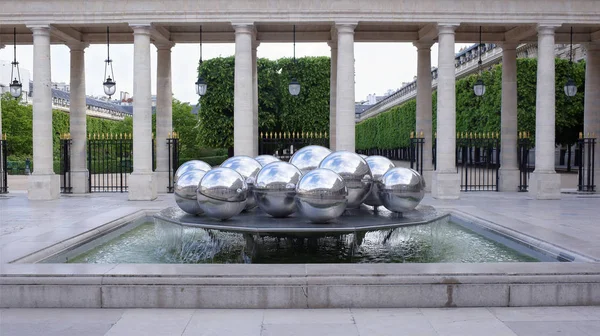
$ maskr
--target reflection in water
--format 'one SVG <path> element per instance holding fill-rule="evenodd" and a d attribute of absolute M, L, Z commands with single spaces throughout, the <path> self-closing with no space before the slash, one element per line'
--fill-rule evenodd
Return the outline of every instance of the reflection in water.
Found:
<path fill-rule="evenodd" d="M 364 233 L 337 236 L 304 238 L 292 237 L 260 237 L 222 231 L 185 227 L 155 219 L 155 223 L 146 223 L 69 261 L 73 263 L 265 263 L 408 263 L 457 262 L 498 262 L 537 261 L 531 257 L 525 256 L 500 244 L 487 239 L 448 221 L 447 218 L 430 224 Z"/>

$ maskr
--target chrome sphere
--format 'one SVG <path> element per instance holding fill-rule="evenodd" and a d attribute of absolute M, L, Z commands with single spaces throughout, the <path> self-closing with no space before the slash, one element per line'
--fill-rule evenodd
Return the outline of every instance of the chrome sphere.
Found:
<path fill-rule="evenodd" d="M 347 151 L 337 151 L 327 156 L 318 167 L 329 169 L 340 175 L 343 179 L 348 189 L 347 204 L 348 208 L 355 208 L 360 206 L 370 192 L 372 185 L 372 176 L 369 166 L 365 160 L 355 153 Z"/>
<path fill-rule="evenodd" d="M 321 146 L 311 145 L 312 146 L 307 146 L 300 149 L 294 153 L 289 162 L 295 166 L 304 174 L 312 170 L 317 168 L 323 159 L 333 152 L 329 149 Z"/>
<path fill-rule="evenodd" d="M 180 176 L 174 186 L 174 195 L 176 203 L 181 209 L 187 213 L 195 215 L 202 213 L 202 210 L 198 204 L 197 199 L 197 191 L 199 183 L 204 175 L 207 173 L 203 170 L 191 170 Z"/>
<path fill-rule="evenodd" d="M 424 181 L 419 173 L 414 170 L 407 168 L 396 167 L 391 169 L 384 174 L 379 185 L 379 189 L 378 194 L 383 204 L 388 210 L 396 212 L 404 212 L 412 210 L 418 205 L 423 198 L 425 186 Z"/>
<path fill-rule="evenodd" d="M 363 154 L 359 154 L 360 157 L 364 159 L 365 159 L 369 156 Z"/>
<path fill-rule="evenodd" d="M 274 162 L 281 161 L 280 159 L 274 156 L 270 155 L 260 155 L 256 157 L 255 160 L 259 162 L 263 167 L 270 163 Z"/>
<path fill-rule="evenodd" d="M 373 185 L 371 191 L 363 203 L 373 206 L 379 206 L 383 205 L 379 197 L 378 193 L 379 187 L 379 183 L 386 172 L 395 166 L 393 162 L 387 158 L 382 156 L 368 156 L 365 160 L 369 166 L 372 174 L 373 180 Z"/>
<path fill-rule="evenodd" d="M 299 213 L 307 218 L 312 222 L 317 223 L 325 223 L 338 217 L 343 213 L 347 205 L 347 200 L 348 190 L 341 176 L 329 169 L 315 169 L 302 176 L 296 188 L 296 203 Z"/>
<path fill-rule="evenodd" d="M 262 167 L 260 163 L 252 157 L 246 156 L 238 155 L 240 156 L 235 156 L 228 159 L 223 162 L 220 167 L 229 168 L 233 169 L 240 174 L 248 185 L 248 196 L 245 209 L 248 210 L 255 208 L 256 204 L 255 200 L 253 196 L 254 182 L 258 173 Z"/>
<path fill-rule="evenodd" d="M 296 206 L 294 197 L 296 193 L 295 189 L 302 175 L 301 171 L 292 164 L 281 161 L 273 162 L 267 165 L 258 173 L 254 187 L 254 195 L 256 202 L 261 209 L 268 214 L 274 217 L 285 217 L 290 215 L 296 211 Z"/>
<path fill-rule="evenodd" d="M 207 172 L 201 180 L 197 190 L 197 203 L 207 216 L 223 220 L 230 218 L 240 213 L 245 208 L 247 195 L 248 191 L 248 187 L 244 179 L 239 173 L 232 169 L 228 168 L 216 168 Z"/>
<path fill-rule="evenodd" d="M 174 183 L 176 183 L 180 176 L 189 171 L 194 170 L 199 170 L 208 171 L 212 169 L 210 165 L 203 161 L 199 160 L 191 160 L 184 163 L 179 167 L 175 173 L 174 178 Z"/>

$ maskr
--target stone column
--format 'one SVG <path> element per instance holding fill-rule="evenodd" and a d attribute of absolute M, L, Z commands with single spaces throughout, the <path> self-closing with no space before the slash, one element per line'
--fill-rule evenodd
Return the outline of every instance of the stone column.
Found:
<path fill-rule="evenodd" d="M 594 182 L 596 186 L 596 191 L 600 191 L 600 42 L 588 44 L 587 49 L 586 72 L 584 107 L 584 133 L 586 137 L 595 137 L 596 141 L 594 157 L 595 159 L 594 165 L 595 169 Z"/>
<path fill-rule="evenodd" d="M 336 24 L 336 29 L 338 33 L 338 37 L 337 41 L 338 45 L 336 91 L 336 142 L 335 149 L 355 152 L 355 89 L 354 66 L 354 31 L 356 24 L 342 23 L 344 24 Z"/>
<path fill-rule="evenodd" d="M 337 41 L 331 41 L 327 43 L 331 47 L 330 68 L 330 118 L 329 137 L 329 141 L 330 149 L 334 151 L 336 150 L 336 106 L 337 76 L 337 55 L 338 51 L 337 46 Z"/>
<path fill-rule="evenodd" d="M 456 153 L 456 112 L 455 107 L 456 103 L 455 88 L 455 54 L 454 50 L 455 44 L 455 29 L 459 26 L 455 24 L 439 24 L 438 29 L 439 35 L 438 39 L 439 43 L 438 65 L 437 132 L 437 147 L 436 152 L 437 168 L 432 177 L 432 197 L 439 199 L 458 199 L 460 195 L 460 178 L 457 172 L 455 163 Z"/>
<path fill-rule="evenodd" d="M 535 169 L 531 176 L 529 188 L 529 193 L 538 199 L 560 199 L 560 177 L 555 171 L 555 75 L 554 32 L 555 26 L 538 25 L 538 54 L 537 77 L 536 104 L 535 156 Z"/>
<path fill-rule="evenodd" d="M 86 115 L 85 69 L 85 50 L 89 44 L 81 43 L 69 44 L 70 52 L 70 104 L 69 108 L 70 118 L 70 130 L 72 141 L 71 147 L 70 160 L 72 191 L 75 194 L 81 194 L 89 192 L 87 160 L 87 138 Z"/>
<path fill-rule="evenodd" d="M 413 45 L 417 47 L 418 55 L 416 113 L 416 132 L 419 137 L 422 131 L 424 139 L 422 158 L 423 156 L 423 177 L 426 183 L 425 190 L 431 192 L 431 186 L 433 169 L 432 158 L 432 146 L 433 142 L 432 131 L 432 85 L 431 62 L 431 50 L 432 42 L 418 42 Z"/>
<path fill-rule="evenodd" d="M 517 71 L 516 50 L 517 44 L 511 43 L 504 43 L 502 46 L 503 53 L 502 60 L 502 86 L 501 129 L 501 142 L 499 178 L 499 191 L 518 191 L 519 181 L 520 176 L 517 158 Z"/>
<path fill-rule="evenodd" d="M 156 180 L 158 192 L 168 192 L 169 178 L 169 165 L 170 161 L 169 152 L 167 141 L 169 134 L 173 131 L 172 120 L 172 90 L 171 67 L 171 49 L 175 44 L 169 43 L 162 44 L 156 43 L 157 53 L 157 81 L 156 126 Z M 171 163 L 172 170 L 176 163 Z"/>
<path fill-rule="evenodd" d="M 129 200 L 154 200 L 157 196 L 157 187 L 156 178 L 152 170 L 152 122 L 151 87 L 150 36 L 150 25 L 132 25 L 134 37 L 134 67 L 133 72 L 134 82 L 133 95 L 134 99 L 133 106 L 133 171 L 129 179 L 129 184 L 128 188 Z"/>
<path fill-rule="evenodd" d="M 258 155 L 258 139 L 259 135 L 258 118 L 258 110 L 259 112 L 258 103 L 258 84 L 257 61 L 257 47 L 261 44 L 253 39 L 252 46 L 252 73 L 253 101 L 252 108 L 253 106 L 252 119 L 253 138 L 252 145 L 253 145 L 252 152 L 252 156 L 255 157 Z"/>
<path fill-rule="evenodd" d="M 54 174 L 53 167 L 53 144 L 52 121 L 51 78 L 50 30 L 49 26 L 32 26 L 34 50 L 33 48 L 33 72 L 34 76 L 33 95 L 33 172 L 29 179 L 28 198 L 31 200 L 49 200 L 58 198 L 60 189 L 60 179 L 58 175 Z"/>
<path fill-rule="evenodd" d="M 253 143 L 258 140 L 254 138 L 253 121 L 253 106 L 254 96 L 253 89 L 252 42 L 253 24 L 234 24 L 235 34 L 235 64 L 234 87 L 234 155 L 241 155 L 254 156 L 254 147 Z"/>
<path fill-rule="evenodd" d="M 2 126 L 2 105 L 1 96 L 0 98 L 0 139 L 3 139 Z M 3 176 L 3 171 L 4 173 L 3 166 L 3 165 L 0 165 L 0 176 Z M 1 152 L 5 149 L 3 148 L 4 147 L 0 148 L 0 157 L 2 157 L 3 152 Z M 4 48 L 5 46 L 4 44 L 0 44 L 0 50 Z"/>

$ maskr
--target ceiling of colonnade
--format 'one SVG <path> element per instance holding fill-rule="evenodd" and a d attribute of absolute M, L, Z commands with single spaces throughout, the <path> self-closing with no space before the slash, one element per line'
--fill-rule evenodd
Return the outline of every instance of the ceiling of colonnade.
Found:
<path fill-rule="evenodd" d="M 437 41 L 437 25 L 433 23 L 411 23 L 358 22 L 355 29 L 355 42 L 411 42 L 421 40 Z M 95 44 L 106 42 L 106 27 L 109 26 L 111 43 L 133 43 L 133 30 L 128 24 L 51 24 L 51 43 L 62 44 L 80 41 Z M 479 27 L 482 26 L 482 41 L 491 43 L 512 42 L 535 42 L 537 38 L 536 24 L 515 24 L 505 25 L 482 23 L 462 23 L 457 27 L 455 38 L 457 43 L 473 43 L 479 41 Z M 199 41 L 199 24 L 153 23 L 151 27 L 151 37 L 154 42 L 195 43 Z M 600 18 L 597 24 L 566 24 L 556 25 L 556 43 L 568 43 L 570 38 L 570 28 L 573 27 L 573 40 L 577 43 L 600 40 Z M 335 24 L 319 22 L 297 22 L 296 27 L 296 42 L 324 42 L 335 39 Z M 255 22 L 254 27 L 258 42 L 288 42 L 292 40 L 293 23 L 287 22 Z M 235 41 L 235 31 L 231 23 L 202 23 L 203 42 L 231 43 Z M 0 44 L 13 44 L 13 28 L 16 28 L 17 44 L 32 44 L 33 37 L 30 29 L 24 23 L 13 26 L 0 25 Z"/>

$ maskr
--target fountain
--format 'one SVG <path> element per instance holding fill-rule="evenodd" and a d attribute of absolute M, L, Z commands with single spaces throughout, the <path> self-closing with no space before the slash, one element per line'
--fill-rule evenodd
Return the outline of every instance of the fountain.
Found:
<path fill-rule="evenodd" d="M 365 158 L 355 153 L 344 151 L 331 152 L 327 147 L 307 146 L 296 152 L 289 163 L 260 156 L 255 159 L 245 156 L 236 156 L 225 161 L 221 167 L 207 170 L 205 166 L 197 162 L 181 165 L 185 173 L 176 172 L 175 195 L 178 206 L 165 209 L 154 216 L 158 222 L 174 224 L 186 228 L 197 228 L 243 234 L 249 251 L 254 251 L 259 238 L 269 237 L 303 239 L 308 238 L 308 244 L 314 243 L 316 238 L 353 235 L 355 245 L 360 246 L 367 232 L 386 230 L 447 221 L 448 215 L 429 206 L 418 206 L 424 195 L 424 181 L 418 172 L 407 168 L 394 167 L 393 163 L 384 157 L 374 156 Z"/>

